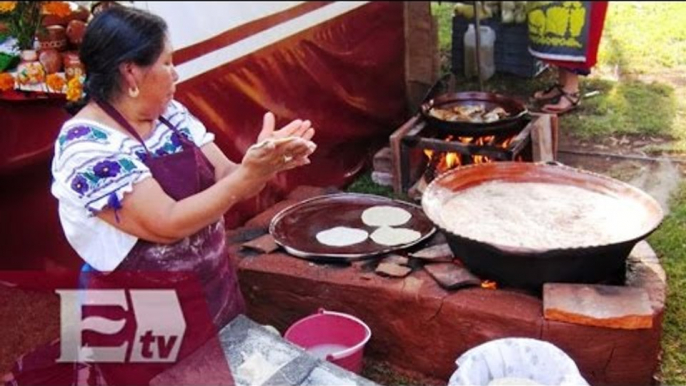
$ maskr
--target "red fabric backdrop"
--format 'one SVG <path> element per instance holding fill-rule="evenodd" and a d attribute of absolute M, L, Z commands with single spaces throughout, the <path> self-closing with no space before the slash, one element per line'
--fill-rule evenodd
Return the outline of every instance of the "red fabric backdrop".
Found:
<path fill-rule="evenodd" d="M 247 147 L 254 142 L 259 131 L 263 114 L 268 110 L 275 112 L 279 126 L 297 118 L 310 119 L 318 130 L 315 139 L 319 146 L 310 166 L 280 175 L 260 196 L 229 211 L 226 216 L 229 226 L 235 226 L 281 199 L 288 191 L 301 184 L 342 187 L 352 181 L 376 149 L 387 143 L 388 137 L 406 118 L 404 74 L 403 2 L 373 2 L 184 82 L 178 86 L 177 98 L 182 102 L 216 134 L 216 142 L 232 160 L 238 162 Z M 58 222 L 56 200 L 49 194 L 52 145 L 61 124 L 68 118 L 59 101 L 41 101 L 21 102 L 0 100 L 0 257 L 0 269 L 38 269 L 55 266 L 75 268 L 81 264 L 65 240 Z"/>

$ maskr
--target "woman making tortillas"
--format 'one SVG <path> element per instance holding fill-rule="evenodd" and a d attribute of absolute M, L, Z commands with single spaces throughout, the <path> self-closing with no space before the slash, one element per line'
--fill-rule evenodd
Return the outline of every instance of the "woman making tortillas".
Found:
<path fill-rule="evenodd" d="M 239 165 L 231 162 L 213 141 L 214 135 L 181 104 L 173 99 L 178 76 L 172 61 L 172 49 L 164 20 L 148 12 L 130 7 L 116 6 L 102 11 L 90 22 L 79 54 L 87 73 L 85 90 L 89 99 L 84 107 L 64 125 L 56 141 L 52 172 L 54 179 L 52 191 L 59 201 L 59 215 L 67 239 L 86 264 L 83 271 L 99 273 L 122 272 L 189 272 L 195 274 L 203 287 L 211 320 L 219 328 L 244 311 L 244 301 L 239 289 L 235 271 L 227 255 L 223 215 L 236 204 L 257 194 L 277 173 L 308 164 L 310 154 L 317 148 L 311 140 L 315 132 L 308 120 L 296 120 L 275 132 L 275 117 L 270 113 L 265 114 L 257 145 L 250 146 Z M 104 374 L 106 382 L 115 385 L 123 374 Z M 92 282 L 86 281 L 84 286 L 89 289 Z"/>
<path fill-rule="evenodd" d="M 597 55 L 608 5 L 607 1 L 585 1 L 567 2 L 556 1 L 552 2 L 528 2 L 529 45 L 531 54 L 558 69 L 558 82 L 545 90 L 536 92 L 533 96 L 534 101 L 542 104 L 541 111 L 554 114 L 562 114 L 577 108 L 581 101 L 581 95 L 579 89 L 579 75 L 588 76 L 597 61 Z"/>

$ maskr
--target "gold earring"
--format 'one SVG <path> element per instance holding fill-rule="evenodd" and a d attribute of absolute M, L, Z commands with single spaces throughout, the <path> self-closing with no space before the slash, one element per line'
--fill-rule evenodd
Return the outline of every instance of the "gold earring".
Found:
<path fill-rule="evenodd" d="M 139 95 L 140 91 L 138 87 L 130 87 L 128 90 L 129 96 L 133 98 L 135 98 Z"/>

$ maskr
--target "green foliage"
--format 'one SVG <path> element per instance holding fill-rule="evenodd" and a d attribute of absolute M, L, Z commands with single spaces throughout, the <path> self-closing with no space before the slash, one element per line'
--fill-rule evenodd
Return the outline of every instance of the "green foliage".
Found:
<path fill-rule="evenodd" d="M 609 5 L 598 57 L 600 65 L 614 67 L 624 74 L 633 72 L 642 73 L 653 71 L 657 68 L 669 68 L 686 65 L 686 29 L 683 22 L 686 18 L 686 3 L 680 2 L 611 2 Z"/>
<path fill-rule="evenodd" d="M 0 14 L 0 21 L 5 22 L 8 30 L 8 35 L 17 39 L 17 49 L 22 50 L 33 49 L 34 40 L 35 36 L 42 24 L 42 17 L 41 12 L 42 2 L 36 1 L 17 1 L 15 6 L 11 11 Z"/>
<path fill-rule="evenodd" d="M 667 217 L 659 229 L 648 239 L 660 258 L 667 275 L 668 289 L 662 341 L 663 352 L 662 361 L 662 384 L 669 385 L 686 385 L 686 240 L 684 236 L 686 232 L 686 183 L 682 183 L 680 188 L 673 198 L 670 206 L 672 211 Z"/>
<path fill-rule="evenodd" d="M 600 91 L 596 97 L 583 99 L 579 111 L 562 117 L 561 126 L 572 129 L 576 135 L 583 137 L 597 137 L 615 134 L 634 134 L 657 135 L 674 138 L 680 136 L 674 124 L 677 112 L 677 103 L 674 88 L 669 85 L 658 83 L 648 84 L 636 81 L 618 82 L 595 79 L 591 79 L 582 82 L 582 93 L 587 93 L 593 91 Z"/>
<path fill-rule="evenodd" d="M 394 193 L 392 188 L 379 185 L 374 182 L 371 177 L 371 173 L 366 173 L 353 182 L 346 190 L 346 192 L 353 193 L 359 193 L 372 194 L 391 198 L 395 198 Z"/>
<path fill-rule="evenodd" d="M 443 3 L 431 2 L 431 11 L 437 23 L 439 50 L 450 52 L 452 39 L 452 21 L 454 4 L 450 3 Z"/>
<path fill-rule="evenodd" d="M 380 385 L 395 386 L 436 386 L 438 385 L 435 380 L 431 380 L 424 378 L 422 379 L 405 374 L 399 372 L 387 363 L 380 361 L 374 361 L 369 359 L 365 359 L 364 367 L 362 372 L 362 376 L 375 382 Z"/>
<path fill-rule="evenodd" d="M 438 47 L 440 55 L 444 59 L 441 64 L 440 72 L 443 74 L 449 73 L 451 67 L 452 47 L 452 21 L 454 4 L 448 3 L 431 2 L 431 11 L 437 23 L 438 41 Z"/>

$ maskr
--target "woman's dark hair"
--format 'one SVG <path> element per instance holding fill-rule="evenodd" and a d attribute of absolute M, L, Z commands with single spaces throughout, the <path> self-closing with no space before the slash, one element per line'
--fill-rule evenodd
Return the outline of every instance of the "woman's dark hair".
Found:
<path fill-rule="evenodd" d="M 119 6 L 113 6 L 101 12 L 89 23 L 80 48 L 80 60 L 85 65 L 86 77 L 84 91 L 89 98 L 100 99 L 110 102 L 120 91 L 121 76 L 118 68 L 121 63 L 131 62 L 140 66 L 150 66 L 159 58 L 163 50 L 167 33 L 167 24 L 162 18 L 149 12 L 131 7 Z"/>

